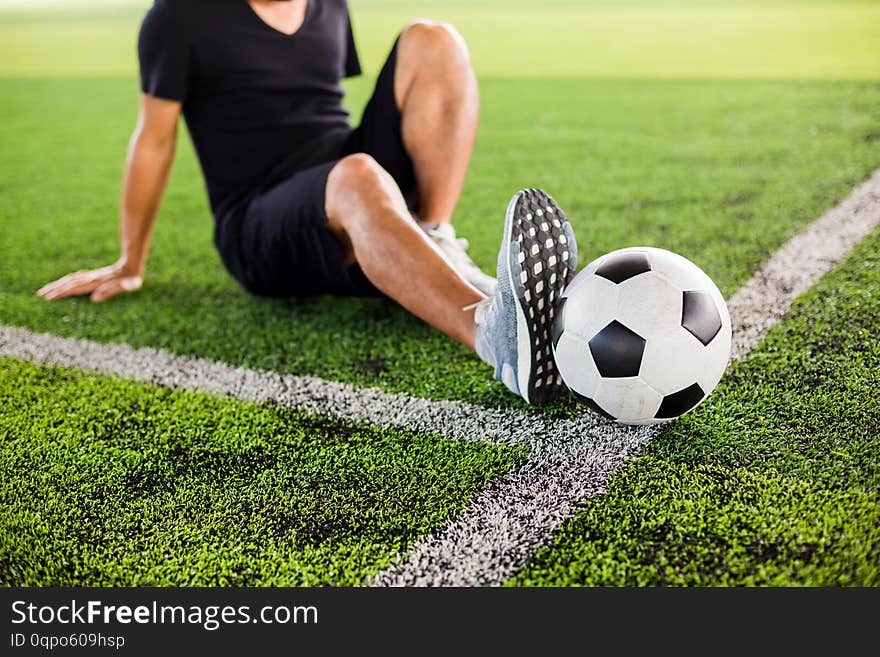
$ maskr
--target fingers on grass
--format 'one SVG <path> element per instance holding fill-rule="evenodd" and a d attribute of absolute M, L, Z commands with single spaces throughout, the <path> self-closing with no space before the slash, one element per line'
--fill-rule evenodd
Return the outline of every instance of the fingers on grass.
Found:
<path fill-rule="evenodd" d="M 63 288 L 67 281 L 68 277 L 65 277 L 48 283 L 42 287 L 36 292 L 39 295 L 50 299 L 58 290 Z"/>
<path fill-rule="evenodd" d="M 73 279 L 67 280 L 63 279 L 43 289 L 41 296 L 49 300 L 54 300 L 67 297 L 87 294 L 92 292 L 99 284 L 95 281 L 89 280 Z"/>
<path fill-rule="evenodd" d="M 74 272 L 47 284 L 38 290 L 37 294 L 49 300 L 80 295 L 89 294 L 99 287 L 107 276 L 106 270 L 86 270 Z"/>
<path fill-rule="evenodd" d="M 75 272 L 47 284 L 38 290 L 37 294 L 49 298 L 53 298 L 58 292 L 69 288 L 81 282 L 82 276 L 82 272 Z"/>

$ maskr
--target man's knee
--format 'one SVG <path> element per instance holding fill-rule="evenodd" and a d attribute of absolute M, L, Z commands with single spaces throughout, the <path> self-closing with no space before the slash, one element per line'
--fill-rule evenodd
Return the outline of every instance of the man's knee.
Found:
<path fill-rule="evenodd" d="M 387 174 L 378 162 L 370 155 L 366 153 L 353 153 L 340 159 L 331 170 L 329 179 L 334 179 L 349 189 L 361 189 L 377 184 Z"/>
<path fill-rule="evenodd" d="M 374 207 L 395 202 L 394 196 L 396 184 L 388 172 L 371 156 L 365 153 L 354 153 L 344 157 L 332 168 L 328 177 L 325 203 L 328 216 L 332 219 L 336 216 L 343 218 L 357 216 L 361 213 L 350 212 L 353 204 Z"/>
<path fill-rule="evenodd" d="M 418 19 L 409 23 L 401 33 L 401 43 L 404 48 L 414 47 L 422 55 L 437 55 L 449 62 L 470 60 L 466 41 L 454 26 L 448 23 L 422 19 Z"/>

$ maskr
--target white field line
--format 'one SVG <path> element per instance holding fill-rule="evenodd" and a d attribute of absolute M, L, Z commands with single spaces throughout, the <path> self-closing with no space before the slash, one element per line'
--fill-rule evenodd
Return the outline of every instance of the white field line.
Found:
<path fill-rule="evenodd" d="M 65 366 L 167 386 L 194 390 L 259 402 L 272 402 L 346 420 L 440 434 L 447 438 L 529 446 L 531 454 L 527 463 L 480 494 L 444 528 L 420 541 L 408 554 L 372 580 L 376 585 L 500 585 L 523 566 L 536 549 L 550 540 L 560 525 L 573 515 L 586 498 L 602 493 L 608 478 L 655 435 L 656 429 L 621 427 L 589 413 L 575 420 L 550 420 L 538 414 L 491 409 L 461 402 L 434 401 L 322 380 L 235 367 L 213 361 L 176 355 L 162 350 L 58 337 L 0 325 L 0 355 L 37 363 Z M 848 198 L 785 245 L 729 302 L 734 332 L 734 354 L 744 355 L 784 313 L 794 298 L 809 287 L 878 223 L 880 216 L 880 175 L 878 171 Z"/>
<path fill-rule="evenodd" d="M 527 445 L 534 449 L 552 449 L 551 445 L 564 446 L 569 435 L 590 433 L 605 422 L 589 413 L 576 420 L 553 422 L 536 414 L 487 408 L 462 402 L 425 399 L 319 379 L 237 367 L 206 359 L 188 357 L 153 348 L 133 348 L 125 344 L 104 344 L 85 339 L 65 338 L 0 324 L 0 356 L 11 357 L 29 362 L 62 366 L 174 388 L 180 388 L 256 402 L 269 402 L 343 420 L 438 434 L 451 439 L 470 441 L 485 441 L 505 445 Z"/>
<path fill-rule="evenodd" d="M 732 355 L 734 359 L 742 358 L 763 338 L 766 333 L 789 309 L 796 298 L 805 292 L 825 273 L 875 228 L 880 220 L 880 170 L 878 170 L 841 202 L 792 238 L 773 254 L 769 261 L 743 286 L 728 301 L 733 330 Z"/>

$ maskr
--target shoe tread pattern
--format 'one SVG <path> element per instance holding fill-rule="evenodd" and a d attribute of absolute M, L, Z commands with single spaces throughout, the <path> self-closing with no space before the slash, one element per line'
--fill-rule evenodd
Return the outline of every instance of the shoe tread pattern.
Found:
<path fill-rule="evenodd" d="M 552 197 L 539 189 L 527 189 L 522 191 L 514 209 L 511 238 L 518 248 L 511 249 L 511 264 L 517 300 L 526 318 L 531 348 L 531 356 L 528 386 L 528 401 L 534 404 L 543 404 L 559 396 L 566 389 L 554 361 L 552 350 L 552 322 L 564 288 L 575 275 L 577 253 L 571 227 L 564 213 Z"/>

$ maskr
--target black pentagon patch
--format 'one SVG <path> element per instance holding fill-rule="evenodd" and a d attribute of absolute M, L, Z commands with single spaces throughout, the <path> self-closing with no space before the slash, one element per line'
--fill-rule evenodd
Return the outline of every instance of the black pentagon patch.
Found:
<path fill-rule="evenodd" d="M 616 418 L 603 409 L 592 399 L 579 394 L 573 390 L 572 392 L 579 402 L 585 405 L 593 411 L 599 414 L 607 419 L 616 421 Z"/>
<path fill-rule="evenodd" d="M 619 284 L 633 277 L 652 270 L 646 254 L 642 253 L 627 253 L 617 255 L 607 259 L 600 266 L 596 271 L 595 274 L 613 282 Z"/>
<path fill-rule="evenodd" d="M 655 416 L 655 419 L 670 419 L 682 415 L 697 405 L 703 398 L 705 394 L 700 386 L 696 382 L 690 386 L 684 389 L 666 396 L 663 400 Z"/>
<path fill-rule="evenodd" d="M 710 294 L 704 291 L 683 291 L 682 327 L 695 336 L 704 346 L 708 346 L 718 333 L 722 326 L 721 316 L 715 303 Z"/>
<path fill-rule="evenodd" d="M 564 309 L 568 298 L 564 297 L 559 300 L 559 301 L 555 308 L 555 315 L 551 327 L 551 342 L 554 350 L 555 350 L 564 330 L 565 322 L 564 318 L 565 314 Z"/>
<path fill-rule="evenodd" d="M 617 378 L 638 376 L 646 341 L 634 332 L 616 320 L 610 323 L 593 337 L 588 343 L 599 373 L 605 378 Z"/>

